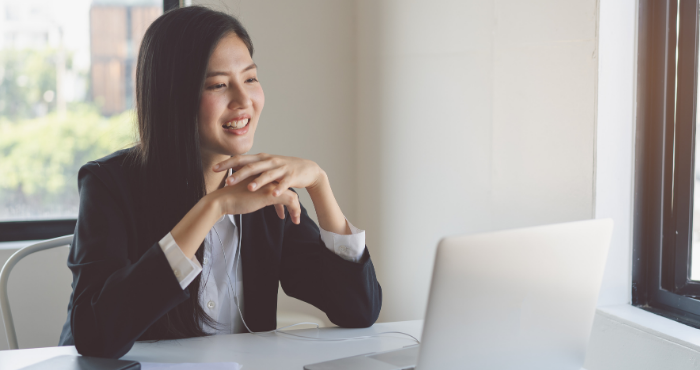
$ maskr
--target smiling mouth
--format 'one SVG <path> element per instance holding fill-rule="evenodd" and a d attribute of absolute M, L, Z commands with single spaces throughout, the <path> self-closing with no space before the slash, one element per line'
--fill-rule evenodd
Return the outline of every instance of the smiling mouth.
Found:
<path fill-rule="evenodd" d="M 244 127 L 249 123 L 250 119 L 246 118 L 247 119 L 242 119 L 240 120 L 227 122 L 227 123 L 221 126 L 225 129 L 240 129 Z"/>

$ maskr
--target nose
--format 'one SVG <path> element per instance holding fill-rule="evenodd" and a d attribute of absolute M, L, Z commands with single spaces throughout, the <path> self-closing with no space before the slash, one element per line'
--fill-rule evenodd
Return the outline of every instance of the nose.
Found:
<path fill-rule="evenodd" d="M 230 109 L 242 109 L 250 107 L 252 105 L 252 101 L 248 92 L 244 84 L 240 83 L 234 83 L 230 85 L 229 101 L 229 105 L 228 105 Z"/>

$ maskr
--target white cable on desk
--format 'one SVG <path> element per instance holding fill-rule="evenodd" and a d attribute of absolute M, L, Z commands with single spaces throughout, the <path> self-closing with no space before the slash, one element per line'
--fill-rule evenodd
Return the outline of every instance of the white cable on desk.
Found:
<path fill-rule="evenodd" d="M 255 332 L 250 329 L 244 319 L 242 312 L 238 303 L 238 295 L 237 284 L 232 283 L 227 269 L 225 269 L 228 280 L 229 289 L 233 289 L 233 300 L 238 310 L 242 322 L 250 334 L 264 334 L 277 333 L 312 341 L 342 341 L 366 339 L 388 334 L 398 334 L 407 336 L 413 339 L 416 343 L 420 344 L 419 340 L 410 334 L 402 332 L 394 331 L 378 333 L 373 335 L 344 338 L 334 338 L 330 339 L 322 338 L 316 338 L 292 333 L 282 330 L 300 325 L 314 325 L 317 329 L 321 328 L 319 324 L 311 322 L 302 322 L 268 331 L 260 332 Z M 239 231 L 238 246 L 234 260 L 234 275 L 237 280 L 237 273 L 240 260 L 240 254 L 242 238 L 242 215 L 239 215 Z M 225 265 L 228 265 L 223 245 L 219 235 L 215 228 L 213 228 L 221 247 L 224 259 Z"/>

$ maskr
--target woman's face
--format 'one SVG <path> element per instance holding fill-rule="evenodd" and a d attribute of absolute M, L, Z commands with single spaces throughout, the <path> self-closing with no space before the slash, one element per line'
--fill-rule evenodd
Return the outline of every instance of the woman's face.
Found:
<path fill-rule="evenodd" d="M 257 69 L 243 41 L 232 33 L 223 38 L 219 42 L 209 60 L 199 110 L 198 119 L 201 151 L 203 157 L 229 156 L 248 152 L 252 148 L 254 135 L 264 103 L 264 94 L 261 86 L 257 78 Z"/>

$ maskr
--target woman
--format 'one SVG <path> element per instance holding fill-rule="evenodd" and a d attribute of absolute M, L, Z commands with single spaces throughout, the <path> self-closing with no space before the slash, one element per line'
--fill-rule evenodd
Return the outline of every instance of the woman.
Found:
<path fill-rule="evenodd" d="M 188 7 L 165 13 L 148 28 L 141 45 L 136 72 L 137 110 L 140 142 L 134 147 L 86 164 L 79 172 L 80 210 L 68 264 L 74 275 L 72 294 L 60 344 L 75 345 L 82 355 L 119 358 L 129 351 L 136 340 L 173 339 L 232 332 L 273 330 L 276 326 L 277 289 L 279 283 L 287 294 L 307 302 L 324 311 L 332 322 L 343 327 L 367 327 L 374 323 L 380 311 L 382 295 L 364 241 L 364 232 L 347 223 L 332 193 L 327 176 L 316 163 L 303 159 L 265 154 L 245 155 L 251 148 L 265 99 L 252 58 L 253 46 L 245 29 L 231 16 L 202 7 Z M 307 188 L 316 209 L 321 231 L 308 216 L 291 187 Z"/>

